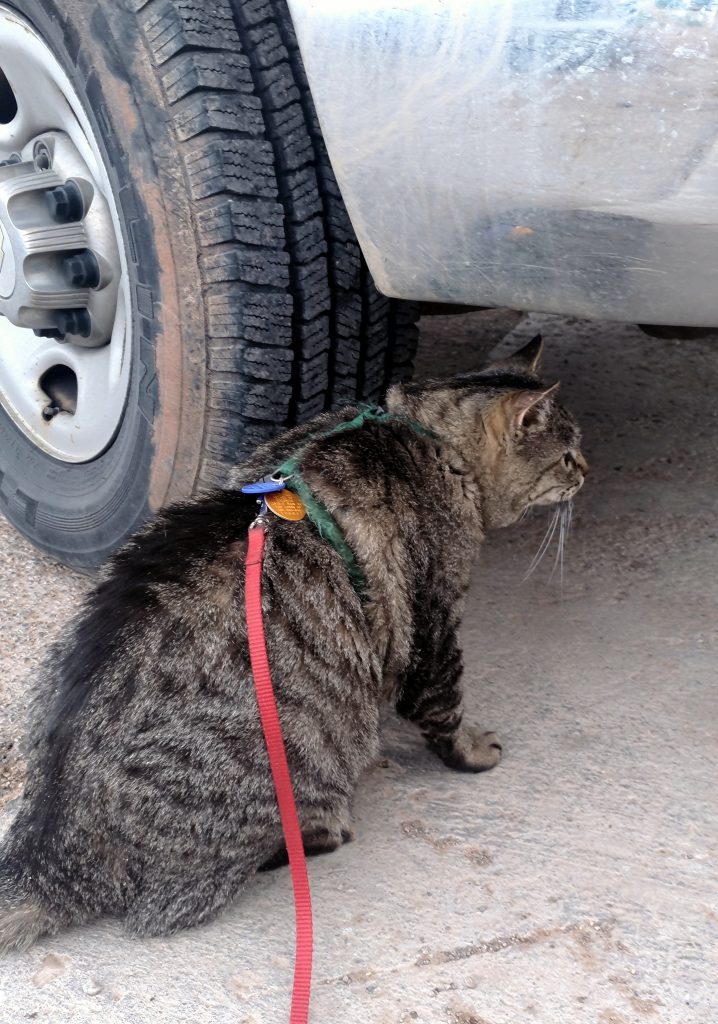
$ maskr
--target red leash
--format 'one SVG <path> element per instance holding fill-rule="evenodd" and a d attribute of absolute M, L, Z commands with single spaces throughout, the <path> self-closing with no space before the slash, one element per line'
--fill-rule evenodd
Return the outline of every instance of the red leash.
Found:
<path fill-rule="evenodd" d="M 312 966 L 312 921 L 311 898 L 301 831 L 272 683 L 266 645 L 261 602 L 261 587 L 262 565 L 265 540 L 265 529 L 263 525 L 254 525 L 249 529 L 245 584 L 245 602 L 250 658 L 259 711 L 272 773 L 290 866 L 294 894 L 296 927 L 295 948 L 295 966 L 290 1018 L 290 1024 L 307 1024 L 309 1007 Z"/>

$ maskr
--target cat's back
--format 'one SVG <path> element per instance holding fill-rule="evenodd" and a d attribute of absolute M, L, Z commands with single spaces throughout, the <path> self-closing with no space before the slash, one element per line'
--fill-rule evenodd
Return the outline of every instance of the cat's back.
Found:
<path fill-rule="evenodd" d="M 44 774 L 54 768 L 56 774 L 71 742 L 77 747 L 90 732 L 97 752 L 118 742 L 123 732 L 139 719 L 157 726 L 172 715 L 174 707 L 203 689 L 210 694 L 222 683 L 222 665 L 227 659 L 233 632 L 242 628 L 236 592 L 241 591 L 247 528 L 255 512 L 253 500 L 237 492 L 218 492 L 204 498 L 169 508 L 111 559 L 95 589 L 88 595 L 78 616 L 48 654 L 31 715 L 31 765 Z"/>

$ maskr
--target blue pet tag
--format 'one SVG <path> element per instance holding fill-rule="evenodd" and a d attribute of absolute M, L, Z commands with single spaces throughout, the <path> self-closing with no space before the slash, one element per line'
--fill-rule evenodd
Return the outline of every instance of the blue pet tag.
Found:
<path fill-rule="evenodd" d="M 256 482 L 245 485 L 241 488 L 241 492 L 247 494 L 256 494 L 261 495 L 281 491 L 285 489 L 285 485 L 283 481 L 269 478 L 265 478 Z"/>

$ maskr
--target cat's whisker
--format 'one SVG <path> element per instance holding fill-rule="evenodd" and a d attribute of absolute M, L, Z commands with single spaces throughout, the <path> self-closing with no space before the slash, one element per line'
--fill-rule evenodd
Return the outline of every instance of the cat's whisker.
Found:
<path fill-rule="evenodd" d="M 552 581 L 558 566 L 560 557 L 563 533 L 563 512 L 561 506 L 557 506 L 559 515 L 558 524 L 559 529 L 556 553 L 549 580 Z"/>
<path fill-rule="evenodd" d="M 550 545 L 554 535 L 559 519 L 559 507 L 557 506 L 547 528 L 547 530 L 536 554 L 521 582 L 525 582 L 537 569 Z"/>
<path fill-rule="evenodd" d="M 568 534 L 569 523 L 570 507 L 566 507 L 562 509 L 561 537 L 560 538 L 560 578 L 561 596 L 563 599 L 564 573 L 564 554 L 566 542 Z"/>
<path fill-rule="evenodd" d="M 556 548 L 556 556 L 553 561 L 553 566 L 549 579 L 553 580 L 554 574 L 562 557 L 563 551 L 563 543 L 565 539 L 565 522 L 566 510 L 565 505 L 562 503 L 556 506 L 558 513 L 558 544 Z"/>
<path fill-rule="evenodd" d="M 531 572 L 536 569 L 545 556 L 551 545 L 559 520 L 559 509 L 557 505 L 554 511 L 554 514 L 550 521 L 544 541 L 531 564 Z"/>
<path fill-rule="evenodd" d="M 570 505 L 563 503 L 558 506 L 559 512 L 559 532 L 557 550 L 550 578 L 552 580 L 558 566 L 559 574 L 561 593 L 563 599 L 564 551 L 570 520 Z"/>

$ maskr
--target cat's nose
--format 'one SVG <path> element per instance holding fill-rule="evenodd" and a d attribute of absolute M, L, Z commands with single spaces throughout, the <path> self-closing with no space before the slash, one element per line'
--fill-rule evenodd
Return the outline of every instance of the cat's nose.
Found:
<path fill-rule="evenodd" d="M 577 467 L 585 478 L 589 472 L 589 467 L 587 461 L 580 452 L 574 452 L 574 460 Z"/>
<path fill-rule="evenodd" d="M 584 477 L 588 474 L 588 465 L 582 454 L 578 451 L 570 451 L 565 453 L 564 458 L 564 462 L 567 468 L 571 470 L 577 470 L 581 472 Z"/>

